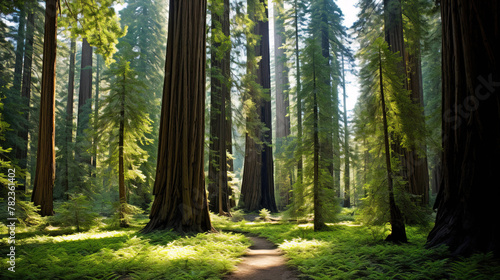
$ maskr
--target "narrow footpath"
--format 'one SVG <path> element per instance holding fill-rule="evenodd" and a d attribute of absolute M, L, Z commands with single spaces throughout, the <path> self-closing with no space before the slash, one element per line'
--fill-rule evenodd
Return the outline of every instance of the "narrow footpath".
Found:
<path fill-rule="evenodd" d="M 252 241 L 253 245 L 249 247 L 248 251 L 242 258 L 242 262 L 238 265 L 236 270 L 224 278 L 226 280 L 298 280 L 297 275 L 299 273 L 286 265 L 286 260 L 282 255 L 282 251 L 276 247 L 273 243 L 264 238 L 258 237 L 246 236 Z"/>

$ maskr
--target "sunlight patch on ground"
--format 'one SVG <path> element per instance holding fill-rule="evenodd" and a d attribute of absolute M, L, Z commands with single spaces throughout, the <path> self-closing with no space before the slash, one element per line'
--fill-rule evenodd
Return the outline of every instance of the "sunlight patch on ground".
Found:
<path fill-rule="evenodd" d="M 53 237 L 47 236 L 37 236 L 29 239 L 23 240 L 23 244 L 37 243 L 41 244 L 46 243 L 55 243 L 73 241 L 93 239 L 97 239 L 113 237 L 120 237 L 128 234 L 130 232 L 124 231 L 107 231 L 105 232 L 92 232 L 78 233 L 69 235 L 57 236 Z"/>
<path fill-rule="evenodd" d="M 170 247 L 158 251 L 159 255 L 160 258 L 164 258 L 170 260 L 177 260 L 193 258 L 194 259 L 198 253 L 193 246 L 176 246 L 172 247 L 168 246 Z"/>
<path fill-rule="evenodd" d="M 314 249 L 323 248 L 328 246 L 328 242 L 312 239 L 314 240 L 307 240 L 300 238 L 295 238 L 291 240 L 290 241 L 286 240 L 278 247 L 286 251 L 295 250 L 309 251 Z"/>

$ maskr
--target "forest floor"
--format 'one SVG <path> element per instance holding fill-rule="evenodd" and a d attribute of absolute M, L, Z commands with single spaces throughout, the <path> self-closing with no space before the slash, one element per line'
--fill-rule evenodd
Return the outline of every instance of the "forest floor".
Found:
<path fill-rule="evenodd" d="M 480 254 L 465 258 L 450 258 L 449 253 L 445 247 L 426 249 L 425 244 L 429 227 L 406 226 L 409 243 L 397 245 L 383 241 L 388 232 L 388 228 L 363 225 L 355 221 L 354 209 L 349 209 L 340 214 L 340 222 L 328 224 L 328 231 L 314 232 L 312 223 L 305 221 L 299 223 L 276 216 L 267 221 L 255 219 L 258 215 L 245 216 L 249 221 L 244 219 L 244 214 L 235 211 L 232 218 L 210 215 L 217 233 L 202 233 L 194 235 L 181 235 L 171 231 L 159 231 L 148 234 L 139 233 L 147 221 L 147 216 L 137 217 L 130 228 L 119 228 L 103 217 L 98 218 L 101 224 L 78 233 L 74 227 L 65 227 L 53 223 L 36 227 L 16 227 L 15 260 L 15 273 L 6 269 L 10 267 L 8 255 L 11 250 L 8 240 L 8 228 L 0 222 L 0 279 L 136 279 L 140 280 L 155 279 L 190 279 L 194 280 L 241 279 L 271 279 L 275 280 L 292 279 L 463 279 L 500 279 L 500 261 L 489 254 Z"/>
<path fill-rule="evenodd" d="M 264 238 L 246 235 L 251 240 L 253 245 L 249 247 L 247 253 L 242 258 L 241 263 L 237 266 L 236 270 L 224 278 L 226 280 L 276 280 L 281 279 L 296 280 L 298 273 L 293 269 L 286 265 L 287 260 L 283 257 L 283 253 L 276 245 Z"/>

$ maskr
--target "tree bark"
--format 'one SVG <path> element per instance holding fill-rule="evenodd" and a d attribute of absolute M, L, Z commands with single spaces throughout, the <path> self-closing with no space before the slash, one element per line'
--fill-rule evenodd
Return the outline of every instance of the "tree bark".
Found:
<path fill-rule="evenodd" d="M 21 126 L 18 136 L 23 140 L 18 148 L 16 157 L 19 161 L 19 166 L 23 169 L 27 169 L 27 159 L 29 143 L 28 139 L 29 133 L 29 117 L 30 111 L 31 89 L 32 62 L 33 54 L 34 23 L 35 13 L 31 10 L 28 14 L 26 28 L 26 38 L 24 56 L 23 75 L 22 80 L 21 97 L 22 105 L 21 109 L 23 112 L 24 122 Z M 26 183 L 18 189 L 24 191 L 26 190 Z"/>
<path fill-rule="evenodd" d="M 319 133 L 319 124 L 320 120 L 318 106 L 319 108 L 317 97 L 317 87 L 316 74 L 315 70 L 317 66 L 313 65 L 313 118 L 314 118 L 313 123 L 313 175 L 313 192 L 314 210 L 313 208 L 314 216 L 314 231 L 320 231 L 326 228 L 323 217 L 323 204 L 322 193 L 319 181 L 320 150 Z M 313 64 L 315 63 L 314 58 L 313 59 Z"/>
<path fill-rule="evenodd" d="M 303 168 L 303 162 L 301 150 L 302 148 L 302 110 L 301 89 L 301 73 L 300 60 L 299 41 L 298 4 L 297 0 L 295 0 L 294 5 L 294 13 L 295 35 L 295 49 L 296 71 L 296 83 L 297 81 L 296 90 L 297 122 L 297 145 L 298 149 L 295 151 L 298 152 L 297 169 L 297 180 L 300 186 L 303 182 L 303 176 L 302 172 Z M 296 198 L 302 199 L 303 195 L 301 194 L 297 194 Z"/>
<path fill-rule="evenodd" d="M 209 196 L 209 209 L 213 212 L 222 215 L 230 215 L 231 204 L 230 197 L 232 193 L 231 189 L 228 183 L 228 166 L 226 152 L 228 144 L 227 136 L 231 136 L 231 131 L 225 131 L 231 128 L 226 115 L 228 112 L 226 102 L 230 101 L 230 49 L 224 49 L 224 54 L 222 58 L 218 53 L 222 44 L 216 41 L 216 37 L 219 30 L 229 39 L 229 30 L 230 25 L 229 18 L 229 0 L 224 0 L 223 7 L 222 16 L 218 15 L 217 7 L 212 7 L 212 44 L 213 48 L 211 54 L 211 100 L 210 123 L 210 140 L 209 163 L 209 182 L 208 186 Z"/>
<path fill-rule="evenodd" d="M 43 216 L 49 216 L 53 215 L 53 188 L 55 177 L 55 96 L 56 74 L 57 27 L 57 13 L 59 9 L 59 0 L 46 0 L 45 25 L 42 72 L 42 79 L 40 109 L 37 160 L 34 187 L 31 199 L 35 206 L 40 206 L 40 214 Z"/>
<path fill-rule="evenodd" d="M 343 114 L 344 120 L 344 158 L 345 162 L 344 175 L 344 204 L 343 206 L 348 208 L 351 207 L 350 198 L 350 161 L 349 138 L 349 132 L 347 115 L 346 100 L 346 95 L 345 74 L 344 57 L 343 52 L 341 56 L 342 62 L 342 78 L 343 98 L 343 102 L 344 110 Z"/>
<path fill-rule="evenodd" d="M 390 213 L 391 233 L 385 240 L 397 243 L 403 242 L 407 242 L 407 238 L 405 230 L 405 226 L 403 218 L 401 213 L 395 201 L 392 175 L 391 158 L 390 146 L 387 119 L 385 99 L 383 81 L 383 76 L 382 57 L 379 51 L 379 67 L 380 89 L 382 108 L 382 112 L 384 132 L 384 142 L 386 163 L 389 200 Z"/>
<path fill-rule="evenodd" d="M 26 12 L 24 6 L 20 10 L 19 18 L 18 31 L 16 42 L 15 62 L 14 69 L 13 89 L 16 95 L 20 93 L 21 89 L 21 85 L 23 68 L 23 61 L 25 42 L 25 38 L 26 16 Z"/>
<path fill-rule="evenodd" d="M 442 64 L 442 94 L 443 129 L 442 148 L 442 179 L 436 203 L 438 210 L 435 225 L 428 237 L 427 246 L 447 245 L 452 255 L 468 255 L 478 252 L 493 251 L 496 255 L 500 255 L 500 225 L 492 219 L 498 212 L 498 199 L 500 192 L 497 182 L 500 163 L 497 159 L 500 157 L 500 96 L 498 92 L 500 85 L 500 74 L 499 61 L 500 35 L 498 28 L 500 21 L 500 6 L 498 1 L 491 0 L 485 1 L 441 0 L 441 6 L 443 43 Z"/>
<path fill-rule="evenodd" d="M 404 82 L 404 89 L 412 89 L 412 98 L 414 102 L 419 103 L 423 106 L 423 101 L 421 91 L 421 77 L 420 60 L 416 56 L 407 57 L 404 43 L 402 14 L 401 7 L 401 0 L 384 0 L 385 32 L 385 39 L 393 53 L 399 52 L 399 54 L 402 59 L 399 66 L 401 72 L 406 74 L 407 79 Z M 428 203 L 428 197 L 429 181 L 427 157 L 420 157 L 417 153 L 417 147 L 412 147 L 409 149 L 403 147 L 400 139 L 395 139 L 395 143 L 392 145 L 394 150 L 400 158 L 402 167 L 400 172 L 402 176 L 407 182 L 406 188 L 408 192 L 417 195 L 421 197 L 419 204 L 424 205 Z M 407 72 L 407 62 L 410 58 L 413 67 L 410 72 Z M 424 118 L 415 121 L 420 122 L 420 125 L 424 126 Z"/>
<path fill-rule="evenodd" d="M 260 126 L 253 124 L 250 129 L 254 130 L 252 136 L 247 133 L 246 138 L 244 170 L 243 175 L 240 204 L 247 211 L 253 211 L 265 208 L 273 212 L 277 212 L 277 208 L 274 193 L 274 186 L 273 171 L 274 167 L 272 149 L 272 134 L 271 103 L 270 98 L 263 98 L 257 95 L 257 91 L 251 93 L 257 112 L 255 121 L 251 116 L 247 118 L 247 122 L 261 121 L 267 129 L 264 133 L 260 133 Z M 254 33 L 261 36 L 261 40 L 255 47 L 253 55 L 258 56 L 262 56 L 258 67 L 252 65 L 248 66 L 250 73 L 254 73 L 256 77 L 256 81 L 262 88 L 264 95 L 268 95 L 270 88 L 270 66 L 269 33 L 268 22 L 260 20 L 256 22 Z M 255 0 L 249 0 L 249 16 L 254 19 L 255 11 Z M 248 61 L 252 64 L 253 57 L 250 50 L 250 56 Z M 263 142 L 262 146 L 253 139 L 258 139 Z M 267 5 L 267 1 L 260 0 L 260 3 Z M 267 19 L 267 7 L 264 11 Z"/>
<path fill-rule="evenodd" d="M 286 44 L 285 35 L 285 31 L 283 15 L 283 1 L 276 1 L 274 4 L 274 39 L 275 69 L 275 88 L 276 110 L 276 153 L 281 153 L 281 160 L 277 160 L 276 165 L 276 190 L 278 191 L 279 201 L 278 207 L 281 209 L 285 208 L 290 202 L 290 185 L 292 181 L 290 170 L 286 169 L 285 161 L 287 160 L 288 155 L 284 154 L 284 146 L 286 143 L 286 139 L 290 134 L 289 96 L 289 80 L 288 76 L 289 70 L 287 66 L 287 60 L 283 46 Z"/>
<path fill-rule="evenodd" d="M 120 227 L 129 227 L 125 219 L 125 206 L 127 202 L 126 193 L 125 179 L 124 156 L 124 145 L 125 123 L 125 93 L 126 73 L 123 73 L 123 84 L 122 91 L 120 95 L 120 111 L 119 134 L 118 152 L 119 162 L 119 199 L 120 207 L 119 205 L 120 217 Z"/>
<path fill-rule="evenodd" d="M 94 125 L 94 131 L 97 131 L 98 127 L 99 106 L 100 82 L 100 62 L 99 55 L 97 55 L 96 58 L 96 74 L 95 89 L 94 110 L 94 121 L 93 119 Z M 92 165 L 94 168 L 93 177 L 97 176 L 96 175 L 97 161 L 97 153 L 98 149 L 97 144 L 97 140 L 95 136 L 93 137 L 92 150 L 93 148 L 92 158 Z"/>
<path fill-rule="evenodd" d="M 80 78 L 80 83 L 78 105 L 78 114 L 77 133 L 77 137 L 82 137 L 84 134 L 84 130 L 88 128 L 89 122 L 88 115 L 83 115 L 90 113 L 89 109 L 85 110 L 86 105 L 90 107 L 87 103 L 92 97 L 92 48 L 87 41 L 86 38 L 83 38 L 82 43 L 81 69 Z M 83 157 L 83 154 L 81 154 L 81 160 L 90 164 L 90 157 L 87 156 Z M 80 151 L 80 153 L 84 153 L 86 152 Z"/>
<path fill-rule="evenodd" d="M 66 175 L 63 182 L 63 187 L 65 194 L 65 199 L 68 200 L 70 196 L 66 193 L 69 191 L 69 175 L 70 170 L 69 166 L 73 160 L 73 151 L 68 147 L 72 146 L 73 134 L 73 114 L 74 92 L 75 67 L 76 47 L 76 43 L 75 39 L 71 39 L 70 48 L 70 63 L 69 67 L 68 88 L 68 94 L 66 110 L 66 115 L 65 150 L 66 154 L 65 173 Z"/>
<path fill-rule="evenodd" d="M 150 215 L 150 221 L 142 231 L 147 232 L 157 229 L 173 229 L 180 232 L 203 232 L 212 230 L 208 208 L 203 167 L 204 147 L 205 76 L 206 60 L 205 48 L 206 0 L 193 0 L 189 1 L 175 0 L 170 0 L 167 49 L 160 130 L 156 178 L 153 192 L 155 196 Z"/>

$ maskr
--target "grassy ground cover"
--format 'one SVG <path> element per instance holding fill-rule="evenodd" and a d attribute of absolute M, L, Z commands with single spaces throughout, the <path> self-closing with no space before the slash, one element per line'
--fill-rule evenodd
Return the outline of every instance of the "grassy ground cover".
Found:
<path fill-rule="evenodd" d="M 445 247 L 425 250 L 424 246 L 428 230 L 410 226 L 406 228 L 411 243 L 396 245 L 382 241 L 387 233 L 385 228 L 364 226 L 355 223 L 352 213 L 343 213 L 342 222 L 329 225 L 329 231 L 314 232 L 311 223 L 299 224 L 292 222 L 283 222 L 271 217 L 268 222 L 233 222 L 225 217 L 212 216 L 212 220 L 219 233 L 183 236 L 167 231 L 148 234 L 138 233 L 147 220 L 142 220 L 125 229 L 115 228 L 102 225 L 85 232 L 77 233 L 74 228 L 16 228 L 16 273 L 8 271 L 7 254 L 9 250 L 5 227 L 0 228 L 0 233 L 4 237 L 0 241 L 0 279 L 209 279 L 220 279 L 228 272 L 234 269 L 238 259 L 250 244 L 247 238 L 234 232 L 248 232 L 268 238 L 285 252 L 290 264 L 298 268 L 303 279 L 486 279 L 500 279 L 500 262 L 489 254 L 481 254 L 466 258 L 449 258 Z"/>
<path fill-rule="evenodd" d="M 251 243 L 241 234 L 228 233 L 200 234 L 193 236 L 181 236 L 172 232 L 158 232 L 150 234 L 143 234 L 137 233 L 144 225 L 137 225 L 130 228 L 124 229 L 95 228 L 87 232 L 77 233 L 66 230 L 39 230 L 19 229 L 16 235 L 16 256 L 15 273 L 8 271 L 9 266 L 6 254 L 10 252 L 6 237 L 1 239 L 0 252 L 1 261 L 0 270 L 0 279 L 123 279 L 220 279 L 222 275 L 235 268 L 239 257 Z M 2 229 L 2 236 L 6 235 L 6 229 Z"/>
<path fill-rule="evenodd" d="M 285 252 L 290 264 L 298 268 L 304 279 L 475 279 L 500 279 L 500 263 L 489 254 L 481 254 L 466 258 L 459 258 L 453 259 L 448 257 L 446 248 L 424 249 L 428 229 L 407 226 L 408 244 L 396 245 L 382 241 L 387 233 L 385 228 L 362 226 L 349 221 L 329 225 L 329 231 L 321 232 L 314 232 L 312 224 L 253 222 L 243 221 L 235 223 L 226 218 L 218 217 L 213 219 L 216 227 L 223 230 L 240 231 L 250 232 L 267 238 L 276 244 Z"/>

